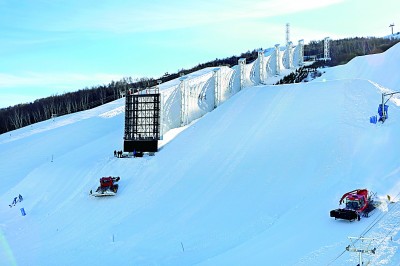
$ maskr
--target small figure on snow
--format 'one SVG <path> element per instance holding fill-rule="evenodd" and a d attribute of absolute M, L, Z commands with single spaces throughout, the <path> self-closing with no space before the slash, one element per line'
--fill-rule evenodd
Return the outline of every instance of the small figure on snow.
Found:
<path fill-rule="evenodd" d="M 12 203 L 13 206 L 15 206 L 17 202 L 17 197 L 15 197 Z"/>
<path fill-rule="evenodd" d="M 117 157 L 117 152 L 118 151 L 114 150 L 114 157 Z"/>
<path fill-rule="evenodd" d="M 18 198 L 20 203 L 21 202 L 23 201 L 23 198 L 21 194 L 19 194 Z"/>

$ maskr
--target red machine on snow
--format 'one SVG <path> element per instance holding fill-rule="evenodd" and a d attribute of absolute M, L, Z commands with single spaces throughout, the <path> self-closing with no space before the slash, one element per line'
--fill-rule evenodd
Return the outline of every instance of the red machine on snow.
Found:
<path fill-rule="evenodd" d="M 113 196 L 117 193 L 118 189 L 118 184 L 116 184 L 120 179 L 120 177 L 114 177 L 108 176 L 110 177 L 104 177 L 100 178 L 100 185 L 94 193 L 93 194 L 91 190 L 90 193 L 93 196 L 99 197 L 100 196 Z"/>
<path fill-rule="evenodd" d="M 376 203 L 373 199 L 374 194 L 370 196 L 367 189 L 357 189 L 352 191 L 345 193 L 339 201 L 339 205 L 345 202 L 345 208 L 341 208 L 330 211 L 330 217 L 334 217 L 336 219 L 342 219 L 351 221 L 356 220 L 360 220 L 360 216 L 368 217 L 370 212 L 376 208 Z"/>

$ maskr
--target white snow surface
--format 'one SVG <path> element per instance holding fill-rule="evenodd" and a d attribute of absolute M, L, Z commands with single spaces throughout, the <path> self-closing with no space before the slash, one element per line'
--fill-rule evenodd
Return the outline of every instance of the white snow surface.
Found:
<path fill-rule="evenodd" d="M 0 265 L 357 265 L 358 254 L 344 250 L 350 243 L 347 236 L 360 236 L 375 238 L 376 255 L 363 255 L 375 265 L 399 265 L 400 224 L 400 209 L 397 202 L 400 190 L 400 109 L 392 98 L 389 102 L 389 119 L 383 124 L 370 124 L 369 117 L 376 114 L 382 90 L 394 92 L 400 88 L 400 45 L 396 45 L 384 53 L 356 58 L 346 65 L 324 70 L 325 74 L 314 82 L 276 86 L 261 85 L 244 88 L 217 108 L 184 128 L 173 129 L 166 133 L 155 156 L 117 159 L 112 152 L 122 148 L 124 125 L 124 98 L 91 110 L 60 117 L 0 135 L 0 169 L 2 185 L 0 191 Z M 358 188 L 366 188 L 377 193 L 384 203 L 371 217 L 352 222 L 330 219 L 329 211 L 338 207 L 339 198 L 346 192 Z M 97 198 L 89 197 L 89 190 L 96 188 L 101 176 L 121 176 L 117 196 Z M 8 206 L 19 193 L 25 199 L 12 208 Z M 393 203 L 387 203 L 386 195 L 390 195 Z M 19 208 L 24 208 L 27 216 L 22 216 Z"/>

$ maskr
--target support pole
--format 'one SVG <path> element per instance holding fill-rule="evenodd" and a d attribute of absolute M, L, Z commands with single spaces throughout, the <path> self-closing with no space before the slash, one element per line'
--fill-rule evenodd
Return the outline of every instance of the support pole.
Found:
<path fill-rule="evenodd" d="M 215 68 L 213 69 L 214 75 L 215 84 L 214 89 L 215 91 L 214 96 L 214 108 L 217 108 L 220 102 L 220 83 L 220 68 Z"/>
<path fill-rule="evenodd" d="M 188 105 L 187 107 L 188 103 L 186 88 L 186 83 L 185 81 L 187 77 L 183 76 L 179 78 L 180 82 L 180 86 L 179 84 L 181 95 L 181 126 L 182 126 L 186 125 L 187 121 Z"/>
<path fill-rule="evenodd" d="M 377 241 L 373 238 L 355 237 L 348 237 L 349 241 L 350 239 L 351 244 L 346 247 L 346 250 L 350 252 L 357 252 L 359 256 L 359 266 L 363 265 L 363 258 L 362 254 L 364 253 L 369 254 L 375 254 L 376 248 L 372 248 L 372 243 Z M 357 248 L 356 244 L 357 245 L 359 246 Z"/>
<path fill-rule="evenodd" d="M 382 108 L 382 121 L 384 122 L 386 118 L 386 116 L 384 106 L 385 105 L 384 100 L 385 95 L 386 94 L 382 93 L 382 106 L 381 104 Z"/>
<path fill-rule="evenodd" d="M 240 72 L 240 89 L 243 89 L 244 88 L 245 78 L 245 72 L 246 58 L 240 58 L 238 61 Z"/>
<path fill-rule="evenodd" d="M 395 26 L 393 22 L 389 27 L 391 27 L 392 36 L 394 34 L 393 27 Z"/>

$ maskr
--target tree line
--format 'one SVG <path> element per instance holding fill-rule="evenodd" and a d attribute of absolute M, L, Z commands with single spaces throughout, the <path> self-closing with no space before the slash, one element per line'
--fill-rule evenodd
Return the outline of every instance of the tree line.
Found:
<path fill-rule="evenodd" d="M 338 65 L 345 64 L 355 57 L 360 56 L 371 54 L 381 53 L 385 51 L 400 41 L 396 39 L 369 37 L 356 37 L 354 38 L 349 38 L 336 40 L 332 40 L 329 42 L 330 50 L 330 56 L 331 60 L 326 62 L 326 66 L 334 66 Z M 324 54 L 323 50 L 324 48 L 324 40 L 318 41 L 312 41 L 304 47 L 304 56 L 315 56 L 319 59 L 323 58 Z"/>
<path fill-rule="evenodd" d="M 55 116 L 60 116 L 90 109 L 115 100 L 122 97 L 122 92 L 125 92 L 128 87 L 136 91 L 145 86 L 151 83 L 151 79 L 143 78 L 132 82 L 132 78 L 128 77 L 116 82 L 113 81 L 107 85 L 95 86 L 91 88 L 85 88 L 74 92 L 70 92 L 59 95 L 54 95 L 36 100 L 32 102 L 20 104 L 0 109 L 0 134 L 52 118 Z"/>

